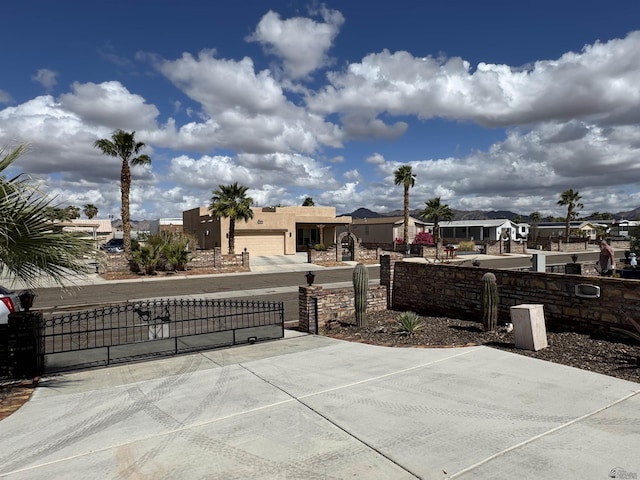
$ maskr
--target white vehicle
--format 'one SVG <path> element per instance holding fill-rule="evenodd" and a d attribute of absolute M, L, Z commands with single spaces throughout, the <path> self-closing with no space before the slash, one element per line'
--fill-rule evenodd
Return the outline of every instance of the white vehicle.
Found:
<path fill-rule="evenodd" d="M 7 324 L 9 315 L 11 313 L 22 310 L 19 298 L 17 294 L 8 290 L 1 286 L 0 287 L 0 324 Z"/>

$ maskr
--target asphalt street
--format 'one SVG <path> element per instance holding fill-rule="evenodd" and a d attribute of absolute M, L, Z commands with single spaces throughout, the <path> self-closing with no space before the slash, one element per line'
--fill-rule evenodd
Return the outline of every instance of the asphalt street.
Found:
<path fill-rule="evenodd" d="M 43 288 L 35 290 L 36 296 L 35 310 L 46 312 L 60 311 L 83 306 L 87 308 L 110 303 L 118 303 L 143 299 L 187 297 L 202 298 L 245 298 L 250 296 L 252 300 L 284 301 L 285 305 L 285 322 L 298 321 L 298 287 L 305 284 L 304 272 L 297 272 L 224 274 L 170 279 L 138 281 L 134 280 L 86 285 L 68 288 Z M 352 267 L 315 269 L 316 284 L 329 286 L 350 285 L 352 280 Z M 370 280 L 375 281 L 379 278 L 379 266 L 370 266 Z"/>
<path fill-rule="evenodd" d="M 277 262 L 266 268 L 270 271 L 171 278 L 164 277 L 160 279 L 143 277 L 139 280 L 107 281 L 64 288 L 56 287 L 35 289 L 37 296 L 35 309 L 45 312 L 55 312 L 83 306 L 89 308 L 100 305 L 145 299 L 187 297 L 202 298 L 243 298 L 250 297 L 254 300 L 273 300 L 285 302 L 285 323 L 298 322 L 298 287 L 305 284 L 305 274 L 308 268 L 316 273 L 315 283 L 330 288 L 349 286 L 352 280 L 352 266 L 329 268 L 308 264 L 278 265 L 276 258 L 268 259 L 268 263 Z M 461 256 L 456 260 L 457 264 L 465 265 L 478 258 L 484 268 L 531 268 L 531 255 L 514 255 L 502 257 L 477 255 L 479 256 Z M 570 254 L 543 252 L 547 257 L 547 265 L 557 265 L 571 262 Z M 579 262 L 591 263 L 596 261 L 598 252 L 579 253 Z M 369 266 L 370 281 L 376 282 L 379 278 L 379 266 Z M 295 271 L 288 270 L 295 267 Z"/>

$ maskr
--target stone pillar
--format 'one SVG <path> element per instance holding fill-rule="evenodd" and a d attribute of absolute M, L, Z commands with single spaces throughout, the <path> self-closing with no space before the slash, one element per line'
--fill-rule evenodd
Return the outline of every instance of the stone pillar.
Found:
<path fill-rule="evenodd" d="M 513 324 L 514 338 L 515 347 L 535 351 L 548 347 L 543 305 L 539 304 L 523 304 L 514 306 L 510 308 L 511 318 Z"/>
<path fill-rule="evenodd" d="M 9 315 L 8 324 L 8 340 L 7 344 L 9 369 L 13 377 L 18 378 L 32 378 L 42 373 L 43 368 L 39 345 L 39 330 L 42 319 L 42 314 L 35 312 L 17 312 Z"/>
<path fill-rule="evenodd" d="M 213 267 L 218 267 L 222 266 L 222 260 L 221 247 L 214 247 L 213 250 Z"/>
<path fill-rule="evenodd" d="M 245 249 L 242 253 L 242 267 L 249 268 L 250 268 L 250 253 Z"/>
<path fill-rule="evenodd" d="M 318 334 L 318 321 L 319 313 L 317 310 L 317 298 L 323 289 L 321 286 L 307 286 L 299 286 L 299 316 L 298 325 L 301 330 L 309 333 Z"/>

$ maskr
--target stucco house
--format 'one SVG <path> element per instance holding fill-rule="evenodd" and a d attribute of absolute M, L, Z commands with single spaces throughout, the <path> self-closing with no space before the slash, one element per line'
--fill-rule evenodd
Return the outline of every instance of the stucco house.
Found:
<path fill-rule="evenodd" d="M 287 207 L 252 207 L 253 219 L 246 221 L 235 221 L 235 250 L 238 254 L 246 249 L 252 256 L 294 254 L 298 251 L 304 251 L 317 244 L 333 245 L 336 241 L 336 228 L 349 226 L 353 219 L 349 216 L 336 216 L 335 207 L 303 206 L 291 206 Z M 225 253 L 228 242 L 229 218 L 217 218 L 211 214 L 208 207 L 199 207 L 183 212 L 183 232 L 195 235 L 200 248 L 205 249 L 221 247 Z"/>
<path fill-rule="evenodd" d="M 440 238 L 448 242 L 454 242 L 464 240 L 473 240 L 477 242 L 484 241 L 494 241 L 505 240 L 507 236 L 513 241 L 522 242 L 527 240 L 529 233 L 529 224 L 523 223 L 516 223 L 507 219 L 486 219 L 484 220 L 470 220 L 439 222 Z"/>
<path fill-rule="evenodd" d="M 375 244 L 392 244 L 396 239 L 404 237 L 404 216 L 390 216 L 385 217 L 357 219 L 353 219 L 349 230 L 364 244 L 370 243 Z M 410 216 L 408 233 L 409 243 L 413 243 L 415 236 L 420 232 L 431 232 L 433 224 L 428 222 L 423 221 Z M 338 230 L 339 233 L 347 230 L 345 226 Z"/>

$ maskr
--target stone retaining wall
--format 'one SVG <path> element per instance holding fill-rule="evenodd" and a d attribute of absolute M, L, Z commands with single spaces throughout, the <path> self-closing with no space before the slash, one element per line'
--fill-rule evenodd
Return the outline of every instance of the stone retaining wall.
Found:
<path fill-rule="evenodd" d="M 640 281 L 614 278 L 503 270 L 491 270 L 483 268 L 436 264 L 421 264 L 406 262 L 396 262 L 392 266 L 390 259 L 383 257 L 381 261 L 381 284 L 389 285 L 390 306 L 395 310 L 408 310 L 431 315 L 442 315 L 477 320 L 481 320 L 480 301 L 482 276 L 489 271 L 496 275 L 499 297 L 499 322 L 510 321 L 510 306 L 522 304 L 543 304 L 547 325 L 566 327 L 581 331 L 609 330 L 611 326 L 620 326 L 625 323 L 618 310 L 622 307 L 634 318 L 640 318 Z M 586 284 L 600 287 L 600 298 L 581 298 L 575 295 L 575 285 Z"/>
<path fill-rule="evenodd" d="M 209 250 L 197 250 L 191 253 L 191 259 L 185 268 L 192 270 L 201 268 L 212 269 L 218 269 L 220 273 L 233 272 L 241 272 L 250 271 L 250 253 L 245 251 L 239 254 L 229 255 L 222 255 L 220 246 L 213 249 Z M 111 272 L 131 272 L 130 264 L 126 257 L 123 253 L 119 254 L 111 254 L 104 252 L 98 259 L 100 273 Z"/>
<path fill-rule="evenodd" d="M 377 264 L 382 255 L 389 255 L 395 259 L 399 259 L 404 258 L 402 254 L 395 252 L 386 252 L 379 248 L 372 249 L 364 248 L 360 246 L 356 246 L 354 249 L 354 256 L 353 261 L 359 262 L 365 264 Z M 336 247 L 335 245 L 325 250 L 318 250 L 312 249 L 307 252 L 308 258 L 308 263 L 319 265 L 330 265 L 341 261 L 341 259 L 337 260 L 336 251 Z"/>
<path fill-rule="evenodd" d="M 330 322 L 335 321 L 355 324 L 354 290 L 352 288 L 325 290 L 320 286 L 300 286 L 299 291 L 299 328 L 304 331 L 316 334 Z M 370 285 L 367 294 L 367 312 L 387 310 L 387 288 L 381 285 L 375 286 Z"/>

